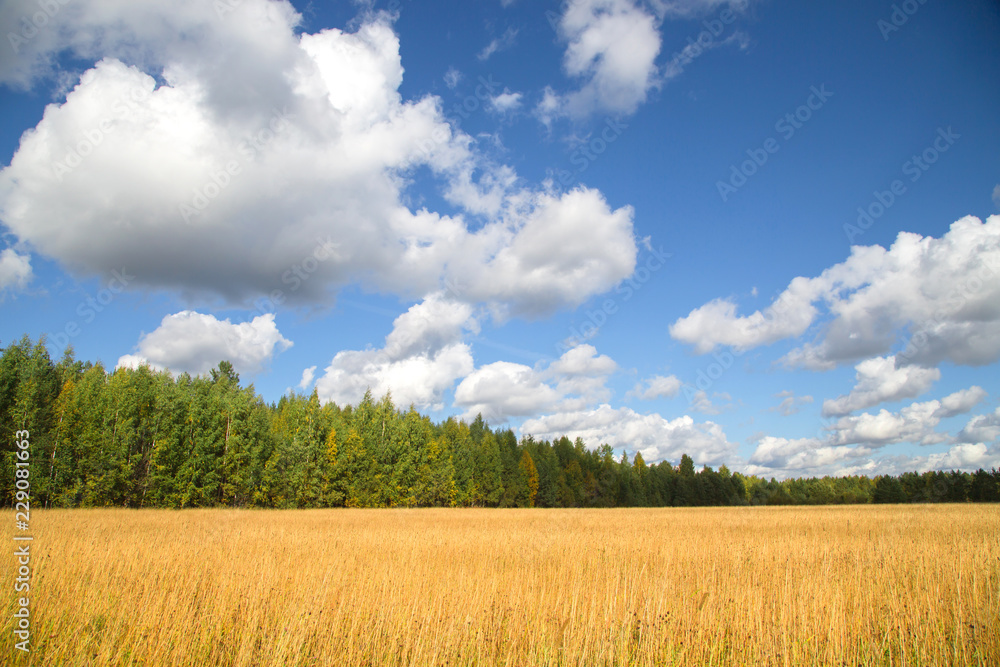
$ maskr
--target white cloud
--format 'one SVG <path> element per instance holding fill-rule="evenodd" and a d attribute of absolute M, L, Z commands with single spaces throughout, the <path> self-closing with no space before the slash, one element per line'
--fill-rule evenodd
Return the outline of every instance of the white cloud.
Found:
<path fill-rule="evenodd" d="M 559 96 L 549 85 L 544 89 L 542 99 L 534 109 L 534 114 L 539 121 L 548 127 L 554 120 L 560 116 L 561 100 Z"/>
<path fill-rule="evenodd" d="M 978 386 L 973 386 L 967 389 L 955 392 L 945 397 L 940 400 L 940 407 L 935 411 L 935 415 L 943 419 L 967 413 L 988 395 L 986 391 Z"/>
<path fill-rule="evenodd" d="M 470 305 L 448 300 L 440 293 L 435 293 L 411 307 L 394 321 L 392 330 L 386 337 L 384 347 L 376 350 L 342 351 L 337 353 L 315 386 L 323 402 L 333 401 L 339 404 L 357 404 L 369 388 L 377 398 L 391 391 L 394 402 L 400 406 L 416 405 L 421 408 L 442 409 L 442 393 L 454 385 L 456 380 L 472 372 L 474 364 L 469 346 L 461 341 L 466 331 L 478 331 L 478 324 Z"/>
<path fill-rule="evenodd" d="M 536 112 L 544 122 L 561 114 L 579 118 L 595 113 L 630 114 L 646 99 L 648 91 L 658 85 L 656 58 L 662 45 L 654 16 L 631 0 L 569 0 L 558 24 L 559 34 L 567 43 L 562 66 L 569 76 L 584 81 L 579 89 L 560 96 L 549 90 Z"/>
<path fill-rule="evenodd" d="M 591 447 L 606 444 L 632 452 L 639 451 L 647 462 L 665 460 L 677 461 L 686 452 L 696 463 L 714 465 L 725 463 L 732 466 L 736 459 L 736 446 L 728 441 L 721 426 L 712 422 L 696 423 L 689 415 L 668 420 L 656 413 L 643 415 L 624 407 L 615 409 L 605 403 L 596 408 L 556 413 L 525 421 L 520 430 L 522 434 L 531 434 L 539 438 L 553 439 L 564 435 L 572 439 L 580 437 Z"/>
<path fill-rule="evenodd" d="M 814 293 L 806 279 L 796 278 L 770 307 L 746 317 L 736 316 L 737 305 L 728 299 L 717 299 L 693 311 L 670 326 L 669 331 L 672 338 L 695 345 L 695 353 L 702 354 L 710 352 L 720 345 L 729 345 L 741 350 L 767 344 L 803 334 L 811 324 L 817 313 L 811 302 L 814 298 Z"/>
<path fill-rule="evenodd" d="M 492 109 L 499 113 L 503 114 L 514 111 L 520 108 L 522 101 L 522 94 L 518 92 L 509 92 L 506 88 L 503 93 L 490 98 L 490 105 Z"/>
<path fill-rule="evenodd" d="M 165 288 L 240 305 L 280 288 L 292 303 L 325 303 L 340 286 L 353 283 L 416 300 L 449 284 L 467 286 L 455 293 L 468 303 L 486 303 L 498 314 L 536 316 L 579 304 L 631 275 L 637 254 L 630 208 L 610 209 L 600 192 L 583 188 L 568 193 L 522 188 L 512 168 L 493 165 L 476 151 L 476 141 L 447 122 L 438 96 L 405 101 L 399 93 L 403 72 L 398 39 L 386 14 L 369 14 L 353 34 L 334 29 L 296 36 L 299 17 L 288 2 L 245 0 L 222 20 L 211 3 L 195 1 L 108 4 L 100 0 L 75 0 L 61 9 L 50 50 L 38 49 L 36 63 L 46 64 L 64 46 L 82 58 L 100 58 L 61 104 L 50 104 L 38 125 L 24 135 L 11 164 L 0 173 L 0 218 L 23 242 L 78 274 L 102 275 L 125 264 L 142 268 L 129 288 Z M 413 171 L 427 165 L 458 212 L 451 216 L 404 205 Z M 295 285 L 291 272 L 313 253 L 318 238 L 336 238 L 338 250 Z"/>
<path fill-rule="evenodd" d="M 854 246 L 848 260 L 827 269 L 817 278 L 796 277 L 770 307 L 747 316 L 737 316 L 735 303 L 728 299 L 715 300 L 677 320 L 670 328 L 672 337 L 695 346 L 695 351 L 703 354 L 722 344 L 747 349 L 802 335 L 820 316 L 816 303 L 824 303 L 832 319 L 823 328 L 818 342 L 805 344 L 786 355 L 786 364 L 812 369 L 828 369 L 843 363 L 890 352 L 904 328 L 910 332 L 906 348 L 896 355 L 902 363 L 929 366 L 948 360 L 958 364 L 983 365 L 1000 359 L 1000 216 L 992 216 L 984 223 L 971 215 L 952 224 L 948 233 L 937 239 L 902 231 L 888 251 L 878 246 Z"/>
<path fill-rule="evenodd" d="M 995 459 L 999 452 L 980 445 L 1000 432 L 1000 427 L 990 427 L 991 417 L 973 419 L 957 438 L 935 430 L 942 420 L 968 412 L 988 395 L 981 387 L 973 386 L 953 393 L 941 399 L 911 404 L 896 413 L 881 409 L 878 414 L 865 413 L 841 418 L 825 429 L 830 433 L 824 437 L 792 439 L 768 436 L 761 438 L 744 472 L 767 477 L 785 477 L 899 474 L 904 471 L 955 468 L 974 469 Z M 874 451 L 895 443 L 910 443 L 925 446 L 948 443 L 950 450 L 915 457 L 903 456 L 872 457 Z"/>
<path fill-rule="evenodd" d="M 518 30 L 514 28 L 507 28 L 501 36 L 492 40 L 477 56 L 479 60 L 484 61 L 490 58 L 493 54 L 510 48 L 515 44 Z"/>
<path fill-rule="evenodd" d="M 861 475 L 872 477 L 883 474 L 898 475 L 907 471 L 949 470 L 956 469 L 969 471 L 981 468 L 989 469 L 1000 465 L 1000 447 L 989 447 L 983 443 L 954 444 L 945 451 L 919 456 L 888 456 L 876 458 L 871 456 L 871 450 L 865 447 L 845 447 L 831 446 L 810 438 L 793 440 L 765 437 L 759 443 L 749 465 L 744 467 L 744 473 L 768 478 L 811 477 Z"/>
<path fill-rule="evenodd" d="M 961 442 L 967 443 L 988 442 L 993 442 L 1000 438 L 1000 408 L 997 408 L 994 412 L 986 415 L 979 415 L 972 417 L 956 438 Z"/>
<path fill-rule="evenodd" d="M 455 393 L 456 405 L 467 407 L 467 415 L 481 413 L 492 423 L 502 422 L 509 417 L 531 415 L 553 408 L 562 397 L 556 389 L 543 381 L 540 373 L 526 365 L 503 361 L 498 361 L 481 367 L 461 381 Z"/>
<path fill-rule="evenodd" d="M 447 87 L 450 89 L 455 89 L 463 76 L 460 71 L 453 67 L 449 67 L 443 78 Z"/>
<path fill-rule="evenodd" d="M 140 337 L 135 354 L 124 355 L 118 360 L 117 367 L 134 367 L 145 364 L 157 369 L 168 369 L 175 373 L 206 374 L 221 361 L 229 361 L 237 372 L 253 375 L 261 372 L 276 354 L 292 346 L 292 342 L 284 338 L 276 327 L 273 313 L 256 317 L 250 322 L 232 324 L 228 319 L 221 321 L 213 316 L 190 311 L 165 316 L 157 329 Z"/>
<path fill-rule="evenodd" d="M 298 385 L 299 389 L 306 391 L 313 383 L 317 366 L 313 366 L 303 370 L 302 376 L 299 384 Z"/>
<path fill-rule="evenodd" d="M 823 416 L 839 416 L 887 402 L 919 396 L 928 390 L 941 376 L 940 370 L 933 368 L 925 368 L 918 366 L 898 366 L 894 356 L 873 358 L 861 362 L 855 366 L 857 382 L 849 394 L 824 401 L 822 411 Z"/>
<path fill-rule="evenodd" d="M 789 439 L 769 436 L 765 436 L 759 442 L 750 460 L 750 465 L 747 469 L 750 474 L 767 474 L 767 472 L 780 469 L 795 470 L 811 469 L 835 465 L 857 455 L 856 450 L 849 448 L 829 446 L 814 438 Z"/>
<path fill-rule="evenodd" d="M 482 366 L 462 380 L 455 392 L 455 404 L 466 408 L 465 417 L 472 417 L 480 412 L 489 423 L 501 423 L 512 417 L 530 416 L 556 410 L 575 410 L 608 398 L 607 378 L 619 368 L 610 357 L 598 354 L 594 346 L 583 344 L 572 348 L 545 367 L 533 368 L 522 364 L 500 361 Z"/>
<path fill-rule="evenodd" d="M 920 472 L 931 470 L 959 470 L 990 469 L 1000 467 L 1000 447 L 988 447 L 983 443 L 964 443 L 952 446 L 947 452 L 922 457 L 917 464 L 913 467 Z"/>
<path fill-rule="evenodd" d="M 560 195 L 541 193 L 524 198 L 521 203 L 528 210 L 513 229 L 498 226 L 478 232 L 461 251 L 457 250 L 448 258 L 450 273 L 456 278 L 458 290 L 467 297 L 502 308 L 508 303 L 515 315 L 541 316 L 565 305 L 576 306 L 585 301 L 588 295 L 605 292 L 631 273 L 635 267 L 637 249 L 632 226 L 633 209 L 628 206 L 612 211 L 598 191 L 580 188 Z"/>
<path fill-rule="evenodd" d="M 673 398 L 679 393 L 682 385 L 681 381 L 674 375 L 664 376 L 655 375 L 645 380 L 638 382 L 628 393 L 628 395 L 637 397 L 643 400 L 653 400 L 660 397 Z"/>
<path fill-rule="evenodd" d="M 7 288 L 22 289 L 32 280 L 32 270 L 29 256 L 19 254 L 10 248 L 0 251 L 0 296 Z"/>
<path fill-rule="evenodd" d="M 906 442 L 923 445 L 936 444 L 950 439 L 946 434 L 936 432 L 935 429 L 941 420 L 966 413 L 985 397 L 987 393 L 980 387 L 974 386 L 968 389 L 953 393 L 941 399 L 911 404 L 895 414 L 883 409 L 874 415 L 869 413 L 841 418 L 831 428 L 831 442 L 838 445 L 859 443 L 874 448 L 893 443 Z"/>

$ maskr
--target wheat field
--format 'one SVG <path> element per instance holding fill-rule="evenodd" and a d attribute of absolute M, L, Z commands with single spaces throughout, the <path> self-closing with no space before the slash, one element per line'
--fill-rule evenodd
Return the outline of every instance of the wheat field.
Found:
<path fill-rule="evenodd" d="M 51 665 L 289 666 L 310 665 L 1000 665 L 1000 506 L 937 505 L 794 508 L 717 508 L 583 510 L 48 510 L 32 515 L 31 652 L 25 656 L 13 648 L 13 548 L 3 557 L 9 592 L 0 650 L 16 664 Z"/>

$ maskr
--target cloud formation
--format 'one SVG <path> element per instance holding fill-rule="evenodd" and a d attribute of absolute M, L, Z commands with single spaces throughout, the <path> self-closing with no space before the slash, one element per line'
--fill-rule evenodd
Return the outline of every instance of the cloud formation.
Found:
<path fill-rule="evenodd" d="M 656 413 L 644 415 L 624 407 L 615 409 L 606 403 L 595 408 L 561 412 L 525 421 L 520 429 L 523 434 L 549 439 L 566 436 L 573 440 L 579 437 L 590 447 L 607 444 L 615 448 L 623 448 L 632 452 L 638 451 L 648 463 L 666 459 L 676 463 L 685 452 L 698 464 L 716 465 L 724 463 L 732 466 L 737 458 L 736 446 L 728 441 L 721 426 L 712 422 L 696 423 L 689 415 L 668 420 Z"/>
<path fill-rule="evenodd" d="M 1000 448 L 987 446 L 1000 432 L 997 417 L 1000 413 L 973 417 L 957 436 L 935 430 L 942 420 L 968 413 L 988 395 L 980 386 L 973 386 L 938 399 L 910 404 L 896 413 L 883 409 L 876 414 L 866 413 L 841 418 L 825 428 L 826 434 L 817 437 L 793 439 L 768 436 L 761 437 L 745 471 L 749 474 L 782 477 L 898 474 L 902 472 L 957 468 L 966 469 L 994 465 L 1000 461 Z M 948 450 L 920 456 L 873 456 L 879 449 L 898 443 L 910 443 L 924 446 L 948 444 Z"/>
<path fill-rule="evenodd" d="M 861 444 L 874 448 L 898 442 L 908 442 L 923 445 L 935 444 L 949 440 L 948 435 L 934 431 L 941 420 L 969 412 L 977 404 L 987 396 L 982 387 L 974 386 L 968 389 L 953 393 L 941 399 L 911 404 L 896 414 L 883 409 L 874 415 L 869 413 L 841 418 L 831 428 L 831 443 L 836 445 Z"/>
<path fill-rule="evenodd" d="M 569 0 L 557 24 L 558 34 L 567 44 L 563 60 L 563 68 L 567 75 L 582 82 L 579 89 L 560 95 L 549 89 L 535 113 L 546 123 L 559 116 L 582 118 L 595 113 L 618 114 L 631 114 L 645 101 L 649 90 L 658 85 L 658 68 L 654 62 L 662 46 L 656 18 L 640 5 L 630 0 Z"/>
<path fill-rule="evenodd" d="M 221 361 L 229 361 L 238 373 L 254 375 L 262 371 L 275 355 L 294 345 L 282 336 L 275 324 L 273 314 L 260 315 L 249 322 L 233 324 L 228 319 L 221 321 L 213 316 L 190 311 L 183 311 L 164 317 L 158 328 L 140 338 L 134 353 L 122 356 L 117 363 L 117 367 L 135 367 L 146 364 L 156 369 L 168 369 L 175 373 L 206 374 Z"/>
<path fill-rule="evenodd" d="M 644 400 L 652 400 L 663 397 L 669 398 L 673 398 L 680 392 L 682 385 L 681 381 L 674 375 L 664 376 L 655 375 L 643 381 L 637 383 L 628 394 Z"/>
<path fill-rule="evenodd" d="M 0 252 L 0 295 L 8 288 L 15 289 L 23 289 L 31 280 L 33 274 L 29 256 L 19 254 L 9 247 Z"/>
<path fill-rule="evenodd" d="M 988 442 L 995 442 L 1000 436 L 1000 407 L 993 412 L 986 415 L 978 415 L 971 418 L 966 425 L 960 432 L 956 438 L 961 442 L 967 443 Z"/>
<path fill-rule="evenodd" d="M 898 366 L 895 356 L 871 358 L 856 365 L 856 383 L 849 394 L 824 401 L 822 411 L 823 416 L 838 416 L 877 405 L 883 402 L 890 402 L 918 396 L 927 391 L 941 376 L 940 369 L 915 366 Z"/>
<path fill-rule="evenodd" d="M 900 330 L 908 331 L 904 348 L 896 354 L 898 365 L 915 364 L 930 367 L 946 360 L 962 365 L 984 365 L 1000 359 L 1000 216 L 990 216 L 985 223 L 970 215 L 952 224 L 949 231 L 939 239 L 902 231 L 888 251 L 879 246 L 854 246 L 848 260 L 829 268 L 816 278 L 796 277 L 768 308 L 745 316 L 737 315 L 737 305 L 730 299 L 717 299 L 693 311 L 670 326 L 671 337 L 694 346 L 699 355 L 725 345 L 748 349 L 803 335 L 819 318 L 822 304 L 830 316 L 816 341 L 806 343 L 788 353 L 783 361 L 790 366 L 822 371 L 844 363 L 888 353 L 900 340 Z"/>
<path fill-rule="evenodd" d="M 398 91 L 403 75 L 399 41 L 387 14 L 367 14 L 353 33 L 331 28 L 315 34 L 296 34 L 300 16 L 284 1 L 246 0 L 220 17 L 213 4 L 198 1 L 126 3 L 74 0 L 57 13 L 45 38 L 39 35 L 6 76 L 27 82 L 49 70 L 62 48 L 95 63 L 61 102 L 49 105 L 37 126 L 25 133 L 11 164 L 0 173 L 0 220 L 32 250 L 56 260 L 78 275 L 104 275 L 123 264 L 142 267 L 130 288 L 168 289 L 237 306 L 281 288 L 291 304 L 328 303 L 338 288 L 352 283 L 415 301 L 448 285 L 462 286 L 454 295 L 470 304 L 487 304 L 497 315 L 535 317 L 578 304 L 612 287 L 633 272 L 637 250 L 630 207 L 611 209 L 599 191 L 583 188 L 563 193 L 542 187 L 523 187 L 510 167 L 493 165 L 478 152 L 476 141 L 449 122 L 436 95 L 405 101 Z M 404 202 L 416 169 L 428 167 L 453 211 L 410 210 Z M 289 274 L 312 254 L 318 239 L 332 239 L 338 249 L 290 291 Z M 515 96 L 496 89 L 497 104 L 512 110 Z"/>
<path fill-rule="evenodd" d="M 533 367 L 505 361 L 496 362 L 482 366 L 464 378 L 455 391 L 455 405 L 465 408 L 465 417 L 473 417 L 480 412 L 492 424 L 504 423 L 510 417 L 532 416 L 551 411 L 579 409 L 608 398 L 610 393 L 606 386 L 607 378 L 618 369 L 617 364 L 608 356 L 598 354 L 593 346 L 583 343 L 568 350 L 558 359 L 543 367 Z"/>
<path fill-rule="evenodd" d="M 382 348 L 356 351 L 348 350 L 338 352 L 315 385 L 322 402 L 334 401 L 339 404 L 357 404 L 369 388 L 377 398 L 391 392 L 394 402 L 401 406 L 415 405 L 420 408 L 442 409 L 442 394 L 454 385 L 456 380 L 472 372 L 474 363 L 470 348 L 462 339 L 466 331 L 478 331 L 478 324 L 470 305 L 449 300 L 442 293 L 434 293 L 396 318 Z"/>

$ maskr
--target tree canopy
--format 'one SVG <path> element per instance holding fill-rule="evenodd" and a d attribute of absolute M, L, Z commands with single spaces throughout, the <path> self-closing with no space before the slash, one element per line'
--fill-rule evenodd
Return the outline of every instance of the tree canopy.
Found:
<path fill-rule="evenodd" d="M 581 440 L 517 438 L 511 429 L 493 429 L 479 416 L 470 424 L 451 418 L 436 424 L 413 408 L 399 410 L 389 395 L 377 399 L 368 392 L 356 406 L 321 405 L 317 393 L 284 395 L 277 403 L 267 404 L 250 385 L 244 387 L 229 361 L 223 361 L 207 376 L 172 375 L 147 368 L 106 370 L 102 365 L 76 361 L 70 347 L 58 363 L 52 361 L 43 342 L 23 338 L 0 353 L 0 435 L 2 439 L 2 499 L 8 506 L 15 500 L 15 431 L 29 431 L 32 504 L 48 507 L 194 507 L 217 506 L 294 508 L 350 506 L 355 507 L 475 506 L 486 507 L 596 507 L 1000 501 L 1000 470 L 907 472 L 899 476 L 772 480 L 704 467 L 696 472 L 693 459 L 685 453 L 676 466 L 665 460 L 648 465 L 638 451 L 615 460 L 612 448 L 605 444 L 590 450 Z"/>

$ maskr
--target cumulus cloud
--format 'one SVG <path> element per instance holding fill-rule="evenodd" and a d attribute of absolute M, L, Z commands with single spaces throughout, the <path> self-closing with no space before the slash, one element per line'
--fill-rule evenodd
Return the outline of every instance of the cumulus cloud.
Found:
<path fill-rule="evenodd" d="M 869 413 L 841 418 L 831 428 L 831 440 L 833 444 L 863 444 L 872 448 L 899 442 L 908 442 L 923 445 L 935 444 L 949 440 L 948 435 L 934 431 L 941 420 L 967 413 L 987 395 L 981 387 L 973 386 L 968 389 L 953 393 L 941 399 L 911 404 L 896 414 L 883 409 L 874 415 Z"/>
<path fill-rule="evenodd" d="M 391 392 L 394 402 L 401 406 L 415 405 L 421 408 L 441 409 L 443 392 L 452 387 L 457 379 L 472 372 L 474 364 L 470 348 L 462 339 L 466 331 L 478 331 L 478 323 L 470 305 L 446 299 L 442 293 L 435 293 L 411 307 L 394 321 L 392 330 L 386 337 L 383 348 L 356 351 L 350 350 L 338 352 L 315 385 L 321 401 L 342 404 L 357 404 L 368 389 L 377 397 Z"/>
<path fill-rule="evenodd" d="M 835 447 L 814 439 L 789 439 L 766 437 L 759 442 L 757 450 L 751 458 L 751 463 L 744 468 L 746 474 L 777 478 L 864 475 L 871 477 L 884 474 L 897 475 L 909 471 L 951 470 L 955 469 L 969 471 L 981 468 L 989 469 L 1000 465 L 1000 447 L 990 447 L 983 443 L 965 443 L 952 445 L 945 451 L 918 456 L 904 455 L 873 457 L 870 449 L 863 447 Z"/>
<path fill-rule="evenodd" d="M 298 385 L 299 389 L 306 390 L 311 386 L 314 380 L 317 366 L 313 366 L 303 370 L 302 376 L 299 384 Z"/>
<path fill-rule="evenodd" d="M 292 342 L 283 337 L 275 324 L 273 314 L 260 315 L 249 322 L 232 324 L 228 319 L 221 321 L 213 316 L 190 311 L 165 316 L 157 329 L 141 337 L 133 354 L 124 355 L 118 360 L 117 367 L 135 367 L 145 364 L 157 369 L 168 369 L 174 373 L 206 374 L 221 361 L 229 361 L 237 372 L 252 375 L 261 372 L 276 354 L 292 346 Z"/>
<path fill-rule="evenodd" d="M 466 408 L 465 417 L 471 417 L 480 412 L 490 423 L 501 423 L 512 417 L 532 416 L 549 411 L 578 409 L 608 398 L 610 393 L 606 386 L 607 378 L 618 369 L 617 364 L 607 355 L 598 355 L 594 346 L 583 344 L 569 349 L 558 359 L 543 367 L 532 367 L 511 362 L 501 361 L 482 366 L 464 378 L 455 391 L 455 404 Z"/>
<path fill-rule="evenodd" d="M 731 466 L 736 458 L 736 446 L 729 442 L 721 426 L 712 422 L 696 423 L 689 415 L 668 420 L 656 413 L 644 415 L 624 407 L 615 409 L 606 403 L 595 408 L 556 413 L 525 421 L 520 428 L 522 434 L 530 434 L 540 438 L 553 439 L 564 435 L 572 439 L 579 437 L 591 447 L 606 444 L 633 452 L 639 451 L 648 463 L 664 460 L 677 461 L 685 452 L 698 464 L 716 465 L 726 463 Z"/>
<path fill-rule="evenodd" d="M 522 101 L 522 94 L 518 92 L 511 92 L 505 88 L 503 93 L 497 95 L 490 98 L 490 107 L 498 113 L 503 114 L 514 111 L 520 108 Z"/>
<path fill-rule="evenodd" d="M 795 396 L 794 392 L 787 390 L 775 394 L 774 397 L 782 399 L 779 405 L 768 409 L 768 411 L 777 412 L 784 416 L 790 416 L 796 414 L 800 411 L 802 405 L 813 403 L 814 400 L 812 396 L 806 395 L 799 397 Z"/>
<path fill-rule="evenodd" d="M 994 412 L 986 415 L 978 415 L 971 418 L 966 425 L 960 432 L 956 438 L 961 442 L 966 443 L 993 442 L 1000 438 L 1000 408 L 997 408 Z"/>
<path fill-rule="evenodd" d="M 849 394 L 824 401 L 822 411 L 823 416 L 838 416 L 877 405 L 881 403 L 919 396 L 928 390 L 941 376 L 940 369 L 915 366 L 898 366 L 895 356 L 870 358 L 856 365 L 856 383 Z"/>
<path fill-rule="evenodd" d="M 707 353 L 722 344 L 747 349 L 802 335 L 820 316 L 819 304 L 824 305 L 830 316 L 817 341 L 807 343 L 790 352 L 784 360 L 788 365 L 818 370 L 892 351 L 904 329 L 909 333 L 905 348 L 896 354 L 898 364 L 935 365 L 945 360 L 964 365 L 984 365 L 1000 359 L 1000 216 L 992 216 L 984 223 L 971 215 L 952 224 L 949 231 L 939 239 L 901 231 L 888 251 L 878 246 L 854 246 L 848 260 L 829 268 L 816 278 L 796 277 L 768 308 L 745 316 L 738 315 L 734 301 L 718 298 L 671 324 L 670 333 L 675 339 L 694 345 L 696 353 Z"/>
<path fill-rule="evenodd" d="M 762 474 L 779 469 L 794 470 L 812 469 L 829 466 L 840 463 L 858 455 L 855 449 L 825 445 L 822 441 L 813 438 L 788 439 L 779 437 L 765 436 L 759 441 L 750 461 L 747 471 L 751 474 Z"/>
<path fill-rule="evenodd" d="M 760 439 L 745 471 L 754 475 L 784 477 L 898 474 L 905 471 L 959 468 L 969 470 L 996 461 L 1000 451 L 987 448 L 985 444 L 1000 431 L 1000 427 L 991 426 L 992 416 L 974 417 L 957 437 L 935 430 L 941 421 L 970 411 L 988 395 L 981 387 L 973 386 L 938 399 L 910 404 L 896 413 L 883 409 L 876 414 L 868 413 L 843 417 L 824 429 L 829 433 L 821 437 L 793 439 L 765 436 Z M 897 443 L 910 443 L 924 446 L 948 444 L 949 450 L 918 456 L 873 456 L 880 448 Z"/>
<path fill-rule="evenodd" d="M 992 469 L 1000 466 L 1000 447 L 989 447 L 983 443 L 964 443 L 952 446 L 948 451 L 919 458 L 917 464 L 912 467 L 921 472 L 929 470 L 953 470 Z"/>
<path fill-rule="evenodd" d="M 978 386 L 972 386 L 970 388 L 953 393 L 941 399 L 940 405 L 935 412 L 936 416 L 943 419 L 952 417 L 969 412 L 972 408 L 985 399 L 988 394 L 985 390 Z"/>
<path fill-rule="evenodd" d="M 493 165 L 478 153 L 475 140 L 449 123 L 436 95 L 406 101 L 399 92 L 404 70 L 390 17 L 369 12 L 353 33 L 331 28 L 316 34 L 295 34 L 300 17 L 285 1 L 246 0 L 220 18 L 213 3 L 196 1 L 127 3 L 77 0 L 62 7 L 51 25 L 52 44 L 38 36 L 7 76 L 27 80 L 50 67 L 63 48 L 94 63 L 61 103 L 50 104 L 38 126 L 25 133 L 10 165 L 0 172 L 0 220 L 26 244 L 78 274 L 101 275 L 124 264 L 143 267 L 129 288 L 165 288 L 239 305 L 280 288 L 292 303 L 325 303 L 340 286 L 353 283 L 416 300 L 449 284 L 465 286 L 455 296 L 471 304 L 486 303 L 498 314 L 536 316 L 579 304 L 631 275 L 637 251 L 630 207 L 611 210 L 599 191 L 582 188 L 565 193 L 521 187 L 512 168 Z M 414 171 L 428 166 L 455 214 L 412 210 L 404 204 Z M 337 250 L 290 290 L 290 272 L 312 254 L 318 239 L 334 239 Z"/>
<path fill-rule="evenodd" d="M 682 384 L 680 380 L 674 375 L 664 376 L 655 375 L 645 380 L 638 382 L 626 395 L 636 397 L 645 400 L 652 400 L 663 397 L 672 398 L 676 396 L 680 391 Z"/>
<path fill-rule="evenodd" d="M 728 299 L 716 299 L 675 321 L 669 328 L 670 335 L 675 339 L 694 345 L 696 353 L 703 354 L 713 351 L 718 345 L 729 345 L 741 350 L 772 343 L 785 338 L 798 336 L 806 331 L 817 314 L 817 309 L 811 303 L 814 298 L 814 291 L 807 279 L 797 277 L 770 307 L 747 316 L 737 316 L 737 305 Z"/>
<path fill-rule="evenodd" d="M 19 254 L 10 248 L 0 251 L 0 296 L 7 289 L 23 289 L 32 280 L 32 270 L 29 256 Z"/>
<path fill-rule="evenodd" d="M 643 7 L 632 0 L 569 0 L 558 22 L 558 33 L 567 44 L 562 65 L 566 74 L 582 81 L 581 88 L 559 96 L 549 88 L 536 112 L 544 123 L 561 114 L 579 118 L 595 113 L 630 114 L 646 99 L 648 91 L 658 85 L 658 71 L 655 61 L 662 45 L 656 18 Z"/>

